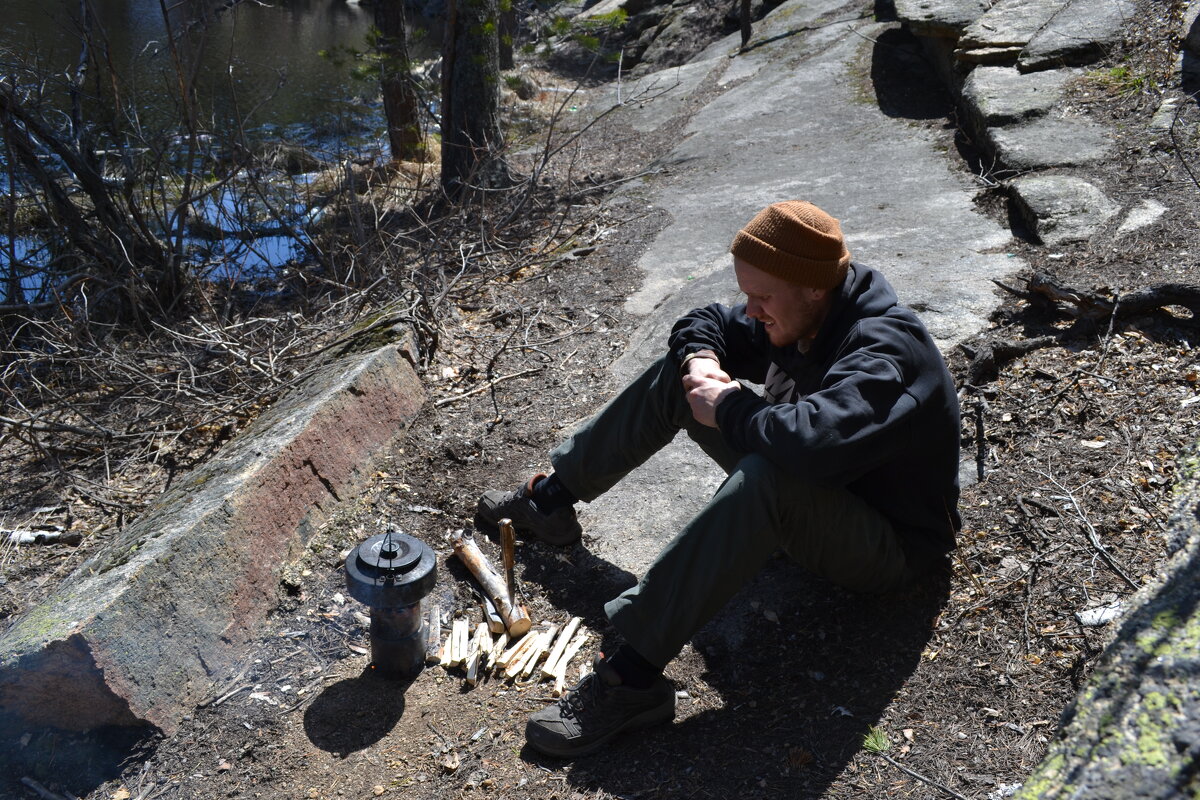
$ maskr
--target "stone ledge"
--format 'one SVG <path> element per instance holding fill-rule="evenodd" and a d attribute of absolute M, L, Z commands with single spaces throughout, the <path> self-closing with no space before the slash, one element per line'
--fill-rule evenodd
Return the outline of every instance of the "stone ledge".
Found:
<path fill-rule="evenodd" d="M 985 135 L 989 151 L 994 155 L 999 166 L 1018 171 L 1038 170 L 1059 167 L 1078 167 L 1097 163 L 1112 153 L 1113 143 L 1111 131 L 1105 126 L 1083 119 L 1039 118 L 1022 124 L 987 128 Z"/>
<path fill-rule="evenodd" d="M 21 617 L 0 638 L 0 707 L 28 724 L 80 731 L 107 725 L 152 725 L 169 734 L 200 700 L 242 660 L 266 614 L 276 606 L 280 570 L 343 498 L 353 494 L 371 473 L 376 459 L 400 438 L 423 404 L 425 394 L 417 376 L 395 344 L 363 354 L 348 355 L 326 364 L 288 396 L 281 399 L 216 457 L 184 477 L 137 521 L 76 570 L 47 600 Z"/>
<path fill-rule="evenodd" d="M 1116 214 L 1118 208 L 1098 187 L 1080 178 L 1062 175 L 1023 176 L 1012 181 L 1009 188 L 1017 209 L 1031 229 L 1044 244 L 1054 246 L 1070 242 L 1086 241 Z"/>
<path fill-rule="evenodd" d="M 990 4 L 984 0 L 894 0 L 897 17 L 916 35 L 923 36 L 956 38 L 961 35 L 964 29 L 985 13 Z"/>

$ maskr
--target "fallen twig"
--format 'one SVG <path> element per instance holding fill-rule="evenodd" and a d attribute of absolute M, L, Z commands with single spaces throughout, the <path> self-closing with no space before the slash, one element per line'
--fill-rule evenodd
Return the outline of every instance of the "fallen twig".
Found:
<path fill-rule="evenodd" d="M 27 777 L 22 777 L 21 782 L 40 796 L 44 800 L 75 800 L 72 797 L 54 792 L 46 788 L 34 779 Z"/>
<path fill-rule="evenodd" d="M 1088 319 L 1121 318 L 1160 310 L 1167 306 L 1176 305 L 1186 307 L 1195 315 L 1200 315 L 1200 286 L 1176 283 L 1166 283 L 1150 286 L 1120 296 L 1119 300 L 1109 298 L 1099 293 L 1082 290 L 1060 284 L 1047 275 L 1036 273 L 1027 281 L 1027 289 L 1030 295 L 1039 295 L 1060 306 L 1072 306 L 1074 309 L 1064 309 L 1074 316 Z"/>
<path fill-rule="evenodd" d="M 915 771 L 899 763 L 889 756 L 883 753 L 874 753 L 893 766 L 911 776 L 933 787 L 950 795 L 958 800 L 967 800 L 967 798 L 942 784 Z"/>
<path fill-rule="evenodd" d="M 516 373 L 500 376 L 486 383 L 466 392 L 439 400 L 434 403 L 435 407 L 442 407 L 449 404 L 460 401 L 469 397 L 482 393 L 507 380 L 532 374 L 542 371 L 542 366 L 521 371 Z"/>

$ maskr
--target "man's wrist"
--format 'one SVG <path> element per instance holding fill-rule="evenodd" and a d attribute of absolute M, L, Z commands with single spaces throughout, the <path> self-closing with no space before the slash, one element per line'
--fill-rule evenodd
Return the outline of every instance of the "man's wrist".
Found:
<path fill-rule="evenodd" d="M 688 375 L 688 363 L 695 359 L 702 358 L 712 360 L 720 365 L 719 359 L 713 351 L 709 350 L 699 350 L 690 352 L 683 356 L 680 362 L 679 371 L 681 375 Z"/>

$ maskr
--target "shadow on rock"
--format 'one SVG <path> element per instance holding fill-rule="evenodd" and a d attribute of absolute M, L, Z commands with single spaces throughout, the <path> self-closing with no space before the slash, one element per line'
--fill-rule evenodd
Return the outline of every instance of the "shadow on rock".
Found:
<path fill-rule="evenodd" d="M 870 77 L 879 109 L 889 117 L 919 120 L 943 119 L 953 113 L 953 103 L 925 54 L 917 38 L 902 28 L 893 28 L 885 31 L 876 39 L 872 53 Z"/>
<path fill-rule="evenodd" d="M 389 734 L 403 715 L 405 706 L 404 694 L 412 681 L 387 679 L 368 667 L 360 676 L 335 683 L 325 689 L 306 710 L 304 717 L 305 732 L 310 742 L 318 748 L 344 758 L 350 754 L 371 746 Z"/>
<path fill-rule="evenodd" d="M 0 797 L 31 797 L 34 791 L 29 785 L 20 783 L 22 778 L 31 780 L 53 792 L 68 792 L 73 796 L 88 795 L 104 782 L 117 778 L 125 767 L 144 757 L 162 737 L 154 727 L 106 726 L 87 732 L 77 732 L 30 726 L 10 714 L 0 713 L 0 773 L 7 777 L 0 783 Z"/>
<path fill-rule="evenodd" d="M 592 553 L 584 546 L 576 546 L 568 550 L 537 544 L 542 551 L 526 561 L 524 580 L 539 584 L 550 603 L 573 616 L 580 616 L 587 627 L 602 634 L 611 630 L 603 608 L 604 604 L 638 582 L 635 575 Z"/>
<path fill-rule="evenodd" d="M 1184 91 L 1192 98 L 1193 102 L 1200 103 L 1200 58 L 1189 50 L 1184 49 L 1182 57 L 1181 84 Z M 1195 24 L 1200 25 L 1200 20 Z"/>
<path fill-rule="evenodd" d="M 934 621 L 948 599 L 947 579 L 935 577 L 907 592 L 876 596 L 855 595 L 815 578 L 782 557 L 771 562 L 692 642 L 694 663 L 701 664 L 701 674 L 677 663 L 667 669 L 681 695 L 674 724 L 621 736 L 609 747 L 570 766 L 569 781 L 583 792 L 599 789 L 616 796 L 693 797 L 820 797 L 861 748 L 863 738 L 917 667 L 932 633 Z M 521 755 L 536 764 L 542 758 L 527 747 Z"/>

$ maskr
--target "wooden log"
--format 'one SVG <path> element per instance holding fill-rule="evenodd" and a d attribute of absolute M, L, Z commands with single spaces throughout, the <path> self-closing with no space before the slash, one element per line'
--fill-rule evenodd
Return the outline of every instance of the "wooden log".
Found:
<path fill-rule="evenodd" d="M 525 634 L 532 624 L 527 610 L 520 603 L 509 603 L 506 583 L 495 571 L 472 537 L 460 532 L 452 536 L 452 545 L 457 556 L 478 581 L 484 592 L 492 600 L 511 637 Z"/>
<path fill-rule="evenodd" d="M 550 678 L 554 676 L 557 664 L 582 621 L 581 617 L 572 617 L 562 631 L 546 659 L 542 669 L 543 676 Z"/>

